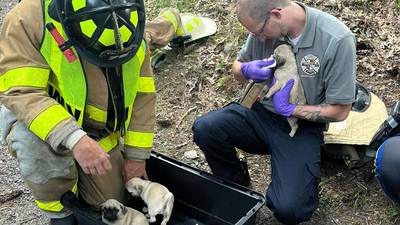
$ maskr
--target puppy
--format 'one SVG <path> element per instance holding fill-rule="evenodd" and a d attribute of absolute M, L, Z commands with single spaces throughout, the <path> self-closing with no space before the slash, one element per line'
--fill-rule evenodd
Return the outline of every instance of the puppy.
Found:
<path fill-rule="evenodd" d="M 292 47 L 286 44 L 282 44 L 277 47 L 274 51 L 274 57 L 276 61 L 278 66 L 274 73 L 275 82 L 271 88 L 270 87 L 265 97 L 269 98 L 276 92 L 284 87 L 288 80 L 293 79 L 294 81 L 294 85 L 290 93 L 290 97 L 289 102 L 293 104 L 302 105 L 306 103 L 306 100 L 304 92 L 297 69 L 295 57 L 292 51 Z M 291 127 L 291 132 L 288 134 L 292 137 L 294 136 L 298 128 L 297 121 L 298 119 L 294 117 L 291 117 L 287 119 Z"/>
<path fill-rule="evenodd" d="M 158 183 L 145 180 L 135 177 L 128 181 L 125 185 L 126 189 L 130 192 L 132 196 L 137 197 L 135 196 L 140 196 L 147 206 L 148 210 L 148 216 L 150 217 L 149 221 L 152 223 L 156 221 L 156 217 L 155 216 L 159 214 L 163 215 L 163 220 L 160 225 L 166 225 L 170 218 L 173 209 L 174 197 L 172 193 L 164 186 Z"/>
<path fill-rule="evenodd" d="M 134 209 L 125 206 L 121 203 L 114 199 L 110 199 L 100 205 L 100 208 L 102 212 L 102 221 L 107 224 L 110 225 L 149 225 L 149 223 L 147 219 L 144 214 Z"/>

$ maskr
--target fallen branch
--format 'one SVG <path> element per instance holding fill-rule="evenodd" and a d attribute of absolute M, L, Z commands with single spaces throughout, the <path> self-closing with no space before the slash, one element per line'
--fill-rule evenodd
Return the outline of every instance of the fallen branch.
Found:
<path fill-rule="evenodd" d="M 178 127 L 180 126 L 182 122 L 188 114 L 195 110 L 196 108 L 197 110 L 197 106 L 195 106 L 191 108 L 184 113 L 184 114 L 179 120 L 176 126 L 176 128 L 180 128 Z"/>
<path fill-rule="evenodd" d="M 6 202 L 16 198 L 20 196 L 20 195 L 24 193 L 23 192 L 22 190 L 14 190 L 4 193 L 0 194 L 0 204 L 2 204 Z"/>
<path fill-rule="evenodd" d="M 175 149 L 179 149 L 187 145 L 189 142 L 185 142 L 180 144 L 179 144 L 174 147 Z"/>

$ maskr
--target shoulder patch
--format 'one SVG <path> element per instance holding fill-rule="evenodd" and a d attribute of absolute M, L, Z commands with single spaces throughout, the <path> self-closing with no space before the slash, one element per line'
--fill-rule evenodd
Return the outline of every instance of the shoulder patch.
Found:
<path fill-rule="evenodd" d="M 308 75 L 312 75 L 314 76 L 318 73 L 320 66 L 320 62 L 318 57 L 314 55 L 310 54 L 305 56 L 304 56 L 300 64 L 302 71 Z"/>

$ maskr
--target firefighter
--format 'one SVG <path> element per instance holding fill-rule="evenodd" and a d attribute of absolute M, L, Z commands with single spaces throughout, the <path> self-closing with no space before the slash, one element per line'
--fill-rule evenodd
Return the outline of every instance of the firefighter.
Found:
<path fill-rule="evenodd" d="M 18 160 L 21 175 L 32 193 L 36 204 L 50 219 L 52 225 L 72 225 L 78 223 L 72 212 L 60 203 L 61 196 L 69 190 L 77 194 L 90 205 L 96 208 L 107 199 L 113 198 L 125 203 L 127 197 L 123 182 L 133 177 L 146 177 L 145 160 L 150 157 L 154 135 L 153 130 L 155 122 L 155 104 L 156 100 L 153 73 L 150 65 L 149 44 L 165 43 L 176 36 L 181 26 L 178 11 L 171 9 L 165 10 L 157 19 L 157 24 L 149 24 L 150 30 L 144 35 L 145 19 L 145 12 L 143 0 L 23 0 L 5 16 L 0 39 L 0 101 L 2 105 L 0 113 L 0 140 Z M 143 36 L 148 38 L 149 43 L 144 40 Z M 165 34 L 160 38 L 161 31 Z"/>

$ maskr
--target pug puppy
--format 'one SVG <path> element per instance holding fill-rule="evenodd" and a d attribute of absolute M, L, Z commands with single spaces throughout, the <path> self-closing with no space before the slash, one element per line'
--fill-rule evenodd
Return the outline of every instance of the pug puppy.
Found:
<path fill-rule="evenodd" d="M 149 223 L 147 219 L 144 214 L 134 209 L 125 206 L 121 203 L 118 201 L 114 199 L 110 199 L 100 205 L 100 208 L 102 212 L 102 220 L 105 224 L 112 225 L 149 225 Z"/>
<path fill-rule="evenodd" d="M 264 94 L 267 90 L 265 97 L 270 98 L 274 93 L 283 88 L 290 79 L 294 79 L 294 85 L 290 93 L 290 97 L 289 102 L 293 104 L 304 105 L 306 102 L 304 91 L 297 68 L 296 60 L 291 46 L 286 44 L 282 44 L 277 47 L 274 51 L 274 57 L 278 66 L 277 67 L 274 73 L 275 82 L 270 89 L 267 85 L 264 89 Z M 293 117 L 287 118 L 288 122 L 291 127 L 290 137 L 293 137 L 298 129 L 297 118 Z"/>
<path fill-rule="evenodd" d="M 156 222 L 156 215 L 160 214 L 163 216 L 163 220 L 160 225 L 166 225 L 170 218 L 173 209 L 174 197 L 172 193 L 164 186 L 158 183 L 145 180 L 136 177 L 129 180 L 125 185 L 126 188 L 131 195 L 135 197 L 140 196 L 147 206 L 147 210 L 143 209 L 148 213 L 150 223 Z"/>

